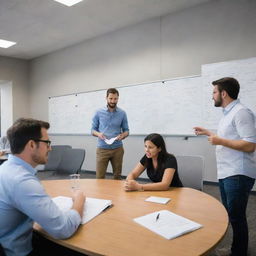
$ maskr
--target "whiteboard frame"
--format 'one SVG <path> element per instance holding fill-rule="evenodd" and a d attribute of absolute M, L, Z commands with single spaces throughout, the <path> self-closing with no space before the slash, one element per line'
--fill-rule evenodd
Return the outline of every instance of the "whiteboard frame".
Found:
<path fill-rule="evenodd" d="M 152 84 L 162 83 L 162 84 L 179 80 L 194 78 L 199 78 L 202 76 L 200 75 L 190 75 L 192 76 L 179 77 L 167 79 L 157 80 L 136 84 L 120 85 L 122 86 L 113 87 L 119 90 L 125 88 L 130 88 L 135 87 Z M 101 89 L 89 91 L 84 91 L 73 93 L 65 94 L 54 96 L 49 96 L 48 99 L 63 97 L 72 95 L 76 96 L 80 94 L 86 94 L 90 93 L 103 91 L 107 91 L 107 87 L 106 89 Z M 51 132 L 48 134 L 52 135 L 69 136 L 75 135 L 74 136 L 90 135 L 92 134 L 87 132 L 83 133 L 69 133 L 65 132 L 61 133 L 55 132 Z M 183 137 L 187 138 L 189 137 L 193 137 L 197 136 L 191 133 L 183 133 L 171 134 L 161 133 L 161 135 L 166 136 L 179 137 Z M 129 135 L 131 136 L 143 136 L 149 134 L 145 132 L 146 133 L 133 133 Z"/>

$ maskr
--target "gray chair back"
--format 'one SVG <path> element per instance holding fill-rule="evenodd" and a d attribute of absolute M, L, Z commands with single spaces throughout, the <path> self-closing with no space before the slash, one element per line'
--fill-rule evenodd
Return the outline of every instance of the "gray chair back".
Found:
<path fill-rule="evenodd" d="M 178 170 L 179 176 L 182 182 L 184 187 L 188 187 L 193 188 L 199 190 L 203 190 L 203 183 L 204 163 L 204 158 L 201 156 L 193 156 L 189 155 L 191 156 L 176 156 L 178 166 Z"/>
<path fill-rule="evenodd" d="M 73 148 L 69 145 L 54 145 L 50 147 L 52 149 L 48 154 L 48 160 L 46 164 L 45 165 L 44 170 L 47 171 L 57 171 L 60 163 L 61 161 L 62 155 L 65 150 Z"/>
<path fill-rule="evenodd" d="M 70 148 L 72 149 L 67 149 L 63 152 L 60 163 L 58 167 L 57 173 L 60 174 L 74 174 L 80 172 L 81 168 L 85 158 L 85 151 L 84 149 L 74 148 Z"/>

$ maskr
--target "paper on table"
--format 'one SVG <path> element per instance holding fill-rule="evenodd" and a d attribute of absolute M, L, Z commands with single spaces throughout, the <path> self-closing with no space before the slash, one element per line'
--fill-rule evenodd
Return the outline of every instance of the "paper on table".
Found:
<path fill-rule="evenodd" d="M 84 224 L 88 222 L 92 219 L 98 215 L 108 207 L 112 205 L 112 201 L 111 200 L 107 200 L 94 198 L 87 197 L 86 200 L 84 207 L 83 213 L 82 224 Z M 69 210 L 72 206 L 73 205 L 72 198 L 68 197 L 60 196 L 56 197 L 54 197 L 53 200 L 58 207 L 62 210 L 65 211 Z"/>
<path fill-rule="evenodd" d="M 115 138 L 107 139 L 103 140 L 109 145 L 113 144 L 113 143 L 117 138 L 118 137 L 113 137 Z"/>
<path fill-rule="evenodd" d="M 184 234 L 198 229 L 202 227 L 202 225 L 185 218 L 181 216 L 175 214 L 167 210 L 162 210 L 157 212 L 156 212 L 140 217 L 134 219 L 135 222 L 162 236 L 167 239 L 171 239 L 175 238 Z"/>
<path fill-rule="evenodd" d="M 169 198 L 159 197 L 153 196 L 151 196 L 149 197 L 144 201 L 158 203 L 162 204 L 166 204 L 167 203 L 172 199 Z"/>

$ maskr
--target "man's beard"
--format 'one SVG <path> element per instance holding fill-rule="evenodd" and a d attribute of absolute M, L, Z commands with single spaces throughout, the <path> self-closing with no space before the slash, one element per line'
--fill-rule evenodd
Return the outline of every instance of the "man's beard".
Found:
<path fill-rule="evenodd" d="M 37 164 L 45 164 L 48 160 L 48 153 L 46 157 L 40 156 L 37 154 L 32 154 L 32 156 L 31 156 L 33 161 Z"/>
<path fill-rule="evenodd" d="M 108 103 L 108 107 L 111 108 L 115 108 L 117 104 L 118 103 Z"/>
<path fill-rule="evenodd" d="M 216 100 L 214 100 L 214 106 L 217 107 L 221 107 L 222 103 L 223 102 L 221 98 L 220 98 Z"/>

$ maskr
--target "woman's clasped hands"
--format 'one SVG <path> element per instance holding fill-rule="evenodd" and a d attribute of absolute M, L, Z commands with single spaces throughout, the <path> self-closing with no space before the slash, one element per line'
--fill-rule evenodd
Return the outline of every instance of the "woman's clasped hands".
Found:
<path fill-rule="evenodd" d="M 134 191 L 141 190 L 141 184 L 140 184 L 134 180 L 126 180 L 124 184 L 124 190 L 127 191 Z"/>

